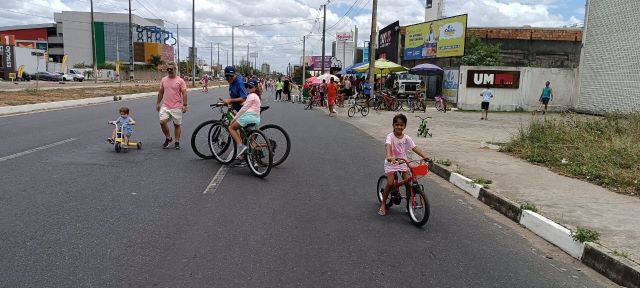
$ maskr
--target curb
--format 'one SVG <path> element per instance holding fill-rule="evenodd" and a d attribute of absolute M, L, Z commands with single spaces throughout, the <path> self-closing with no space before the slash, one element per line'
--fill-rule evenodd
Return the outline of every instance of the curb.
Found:
<path fill-rule="evenodd" d="M 12 106 L 0 107 L 0 116 L 8 116 L 18 114 L 33 112 L 40 112 L 85 106 L 106 103 L 114 102 L 114 96 L 120 96 L 123 98 L 118 101 L 137 99 L 157 95 L 157 92 L 145 92 L 147 93 L 142 93 L 119 95 L 108 96 L 71 100 L 42 103 L 31 104 Z M 188 88 L 187 91 L 192 91 L 202 89 L 200 88 Z M 228 86 L 229 85 L 222 85 L 217 88 Z"/>
<path fill-rule="evenodd" d="M 501 195 L 490 192 L 463 175 L 451 171 L 437 163 L 432 163 L 430 171 L 459 188 L 480 201 L 554 245 L 581 262 L 618 284 L 630 288 L 640 288 L 640 265 L 622 257 L 614 256 L 612 251 L 598 244 L 589 242 L 583 243 L 573 240 L 570 230 L 539 214 L 528 210 L 522 210 L 517 203 Z"/>

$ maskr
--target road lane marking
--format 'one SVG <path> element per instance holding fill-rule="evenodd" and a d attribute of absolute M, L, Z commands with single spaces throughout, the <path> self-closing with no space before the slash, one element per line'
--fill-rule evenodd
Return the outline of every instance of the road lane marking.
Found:
<path fill-rule="evenodd" d="M 64 140 L 53 143 L 39 147 L 28 150 L 10 155 L 6 156 L 0 158 L 0 162 L 6 161 L 12 159 L 22 156 L 27 155 L 32 153 L 50 148 L 57 146 L 77 140 L 76 138 L 71 138 Z"/>
<path fill-rule="evenodd" d="M 228 170 L 228 166 L 224 165 L 219 168 L 219 169 L 206 188 L 203 192 L 202 194 L 213 193 L 215 193 L 217 189 L 221 183 Z"/>

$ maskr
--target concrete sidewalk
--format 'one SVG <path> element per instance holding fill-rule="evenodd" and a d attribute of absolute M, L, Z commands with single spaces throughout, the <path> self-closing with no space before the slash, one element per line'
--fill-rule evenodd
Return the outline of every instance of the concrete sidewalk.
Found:
<path fill-rule="evenodd" d="M 489 121 L 480 121 L 480 112 L 453 112 L 442 113 L 429 109 L 426 114 L 432 117 L 428 122 L 433 134 L 432 138 L 417 137 L 416 132 L 420 121 L 415 115 L 425 116 L 425 113 L 402 112 L 408 117 L 409 123 L 405 132 L 413 138 L 416 143 L 436 159 L 449 159 L 453 163 L 452 170 L 471 178 L 482 177 L 493 181 L 488 191 L 502 195 L 520 204 L 526 202 L 535 204 L 542 215 L 572 230 L 578 226 L 596 230 L 601 234 L 600 245 L 627 255 L 628 259 L 640 264 L 640 198 L 620 195 L 598 186 L 579 180 L 559 175 L 544 167 L 534 165 L 518 158 L 496 151 L 491 143 L 504 143 L 524 125 L 534 117 L 545 117 L 526 113 L 492 113 Z M 374 137 L 384 139 L 388 133 L 392 131 L 391 122 L 393 117 L 397 112 L 379 112 L 372 109 L 367 117 L 357 114 L 351 118 L 347 117 L 346 108 L 337 108 L 339 118 L 354 125 Z M 546 117 L 562 117 L 559 115 L 547 115 Z M 382 160 L 384 147 L 380 148 Z"/>

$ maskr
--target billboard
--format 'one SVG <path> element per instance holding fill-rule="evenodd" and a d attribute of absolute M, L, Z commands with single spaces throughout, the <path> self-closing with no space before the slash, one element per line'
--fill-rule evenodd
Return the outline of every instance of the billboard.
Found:
<path fill-rule="evenodd" d="M 397 21 L 380 30 L 378 38 L 378 47 L 376 51 L 377 56 L 376 59 L 386 59 L 393 62 L 398 63 L 398 45 L 400 28 L 399 21 Z"/>
<path fill-rule="evenodd" d="M 336 40 L 339 41 L 353 41 L 353 33 L 351 32 L 339 32 L 337 33 L 336 34 Z"/>
<path fill-rule="evenodd" d="M 463 56 L 465 43 L 467 20 L 467 14 L 456 16 L 433 21 L 422 23 L 406 27 L 405 47 L 404 54 L 404 60 L 415 60 L 433 58 L 452 57 Z"/>
<path fill-rule="evenodd" d="M 484 88 L 488 86 L 493 88 L 497 88 L 518 89 L 520 80 L 520 71 L 509 71 L 487 70 L 469 70 L 467 73 L 467 80 L 466 87 L 480 88 Z"/>

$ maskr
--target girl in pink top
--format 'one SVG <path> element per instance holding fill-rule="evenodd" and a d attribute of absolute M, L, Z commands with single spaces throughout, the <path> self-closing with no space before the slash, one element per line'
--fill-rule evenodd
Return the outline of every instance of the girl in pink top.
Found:
<path fill-rule="evenodd" d="M 259 83 L 254 79 L 250 79 L 245 85 L 249 94 L 243 104 L 242 108 L 239 110 L 234 119 L 229 126 L 229 133 L 238 145 L 238 156 L 242 155 L 247 148 L 243 143 L 238 131 L 241 127 L 245 127 L 250 124 L 255 124 L 257 127 L 260 123 L 260 110 L 261 104 Z"/>
<path fill-rule="evenodd" d="M 379 208 L 378 214 L 383 216 L 386 215 L 386 208 L 385 204 L 389 195 L 390 191 L 393 187 L 396 172 L 401 172 L 404 180 L 409 179 L 408 169 L 407 165 L 403 163 L 398 163 L 397 159 L 408 159 L 407 155 L 407 151 L 411 150 L 424 159 L 429 160 L 416 145 L 410 136 L 404 134 L 403 132 L 407 124 L 407 119 L 405 115 L 401 114 L 397 114 L 393 119 L 393 132 L 388 134 L 386 138 L 385 145 L 386 159 L 384 165 L 385 174 L 387 178 L 387 183 L 383 195 L 383 199 Z M 409 191 L 410 187 L 410 182 L 405 187 L 406 191 Z"/>

